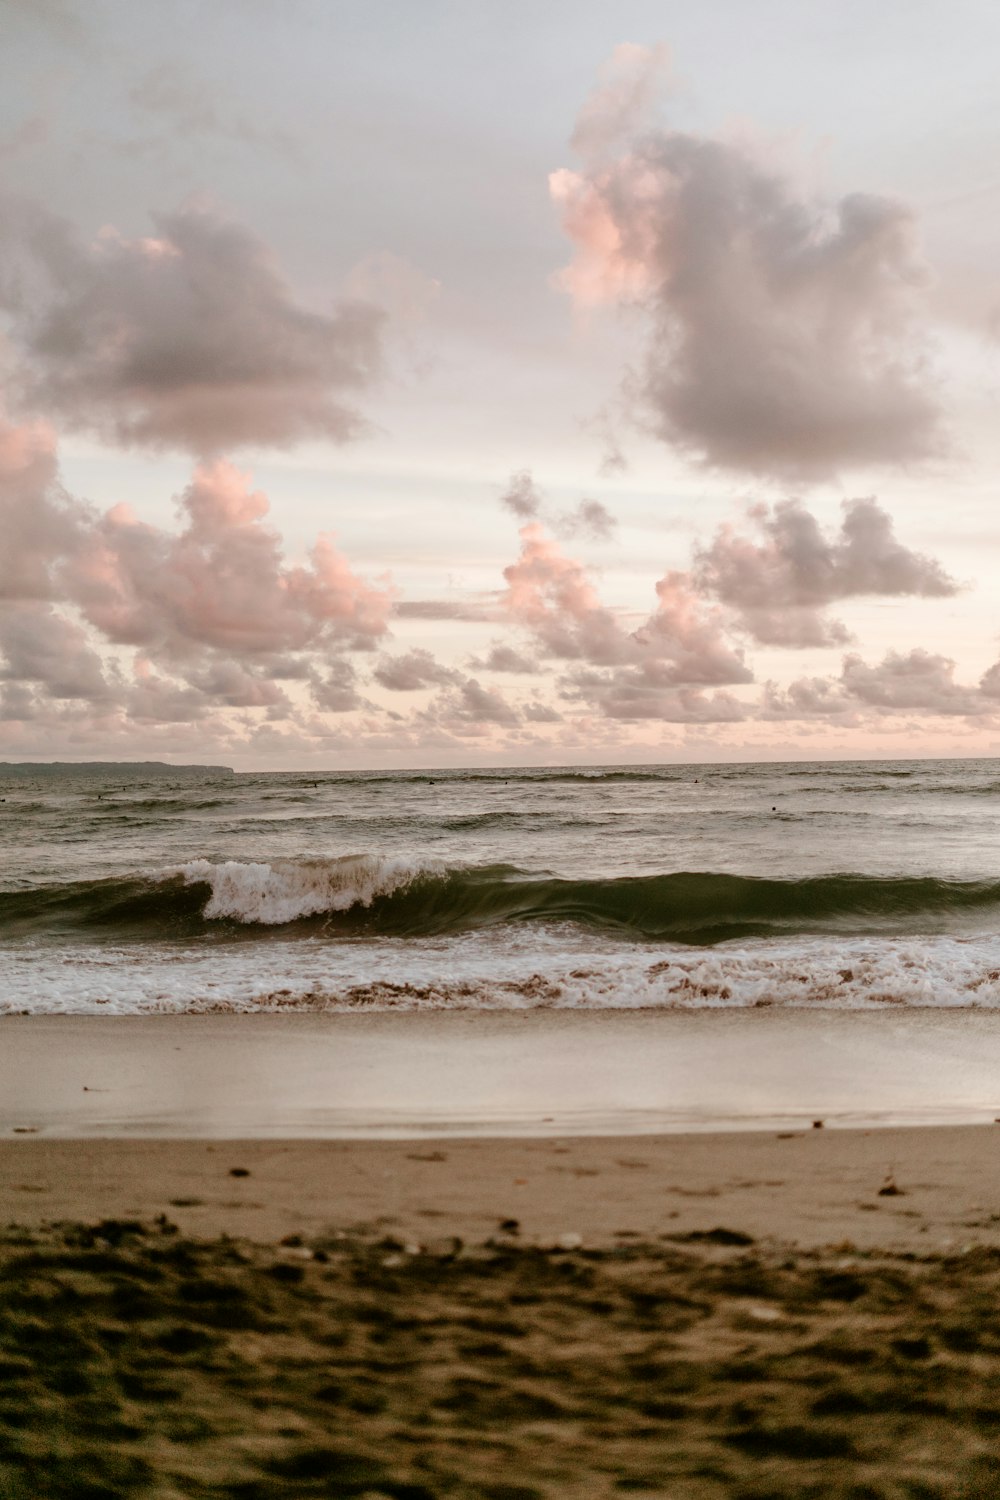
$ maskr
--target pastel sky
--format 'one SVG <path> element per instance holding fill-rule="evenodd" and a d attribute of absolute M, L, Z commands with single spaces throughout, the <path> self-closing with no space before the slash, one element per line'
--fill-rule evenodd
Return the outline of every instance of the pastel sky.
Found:
<path fill-rule="evenodd" d="M 247 769 L 1000 754 L 1000 526 L 996 525 L 1000 354 L 1000 9 L 984 0 L 616 0 L 0 0 L 0 759 L 211 759 Z"/>

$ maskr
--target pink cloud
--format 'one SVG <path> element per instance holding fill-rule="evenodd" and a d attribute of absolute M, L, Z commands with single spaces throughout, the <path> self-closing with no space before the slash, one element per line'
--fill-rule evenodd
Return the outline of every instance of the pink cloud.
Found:
<path fill-rule="evenodd" d="M 262 492 L 250 490 L 249 478 L 225 461 L 199 465 L 177 508 L 186 525 L 173 533 L 140 522 L 123 506 L 106 514 L 66 573 L 69 588 L 89 621 L 112 641 L 133 643 L 181 659 L 195 647 L 208 647 L 243 657 L 307 650 L 338 643 L 370 645 L 385 632 L 391 600 L 388 589 L 371 586 L 354 574 L 329 537 L 321 537 L 312 550 L 309 567 L 286 565 L 279 535 L 263 522 L 270 506 Z"/>
<path fill-rule="evenodd" d="M 85 521 L 85 510 L 66 493 L 59 482 L 55 437 L 49 426 L 39 421 L 17 427 L 0 419 L 0 531 L 4 543 L 0 549 L 0 599 L 49 599 L 58 591 L 52 572 L 54 561 L 77 547 Z"/>
<path fill-rule="evenodd" d="M 78 699 L 149 722 L 201 718 L 215 708 L 258 709 L 273 717 L 291 714 L 294 705 L 280 682 L 299 680 L 331 712 L 360 705 L 345 652 L 372 649 L 387 631 L 393 590 L 359 577 L 328 534 L 318 538 L 304 564 L 286 561 L 280 535 L 267 524 L 269 501 L 242 472 L 223 460 L 200 464 L 178 502 L 179 526 L 171 530 L 141 521 L 127 504 L 102 513 L 69 495 L 60 484 L 54 438 L 45 426 L 0 424 L 0 520 L 8 546 L 0 556 L 0 669 L 8 718 L 17 706 L 35 718 L 48 701 Z M 126 645 L 140 648 L 130 672 L 100 649 Z"/>

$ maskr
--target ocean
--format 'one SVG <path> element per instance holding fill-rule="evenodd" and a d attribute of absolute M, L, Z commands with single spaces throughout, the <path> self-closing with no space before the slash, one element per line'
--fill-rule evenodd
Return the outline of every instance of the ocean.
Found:
<path fill-rule="evenodd" d="M 425 1010 L 1000 1007 L 1000 761 L 951 760 L 331 773 L 251 773 L 149 766 L 0 770 L 0 1013 L 104 1014 Z"/>

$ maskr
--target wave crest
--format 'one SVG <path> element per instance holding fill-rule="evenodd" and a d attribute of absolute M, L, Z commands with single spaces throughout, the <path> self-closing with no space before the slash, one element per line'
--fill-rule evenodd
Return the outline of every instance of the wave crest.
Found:
<path fill-rule="evenodd" d="M 211 893 L 201 915 L 210 920 L 229 919 L 243 924 L 280 925 L 327 913 L 345 912 L 355 907 L 368 908 L 377 897 L 389 897 L 407 888 L 416 878 L 442 868 L 429 862 L 360 854 L 351 856 L 247 863 L 232 861 L 216 864 L 202 858 L 180 866 L 177 871 L 187 885 L 209 885 Z"/>

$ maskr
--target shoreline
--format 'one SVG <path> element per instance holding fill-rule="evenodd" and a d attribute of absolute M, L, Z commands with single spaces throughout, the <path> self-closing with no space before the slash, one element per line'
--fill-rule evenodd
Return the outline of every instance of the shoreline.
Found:
<path fill-rule="evenodd" d="M 830 1128 L 988 1124 L 1000 1114 L 1000 1011 L 905 1008 L 880 1011 L 708 1008 L 673 1011 L 577 1011 L 571 1010 L 326 1013 L 309 1015 L 7 1016 L 0 1027 L 0 1138 L 369 1139 L 647 1135 L 708 1131 L 798 1129 L 820 1119 Z"/>

